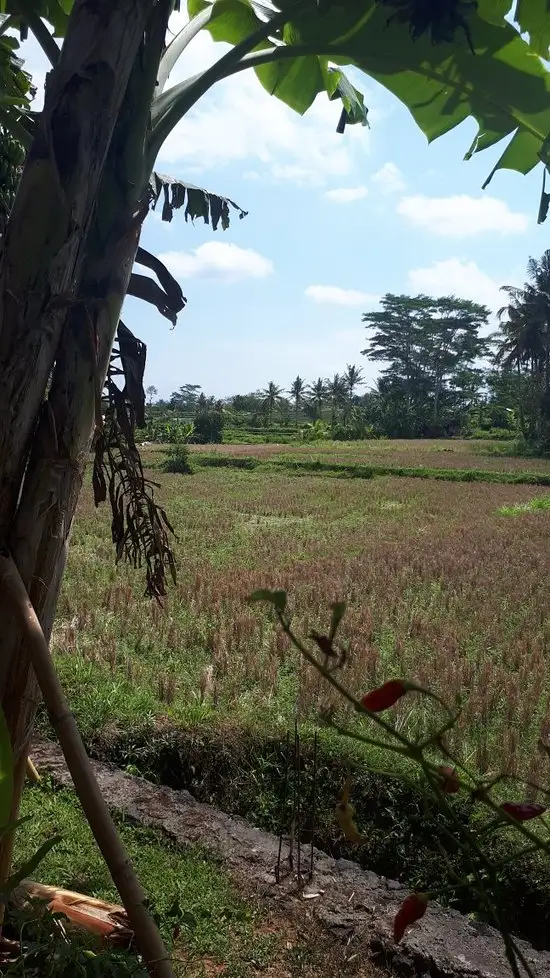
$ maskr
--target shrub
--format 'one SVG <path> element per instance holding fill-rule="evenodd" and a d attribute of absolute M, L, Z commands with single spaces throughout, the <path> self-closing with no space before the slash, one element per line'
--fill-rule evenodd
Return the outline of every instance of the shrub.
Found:
<path fill-rule="evenodd" d="M 224 415 L 221 406 L 216 405 L 212 407 L 208 406 L 198 408 L 194 420 L 193 433 L 191 437 L 191 442 L 199 444 L 207 444 L 212 443 L 219 444 L 223 442 Z"/>
<path fill-rule="evenodd" d="M 180 426 L 172 431 L 172 443 L 167 453 L 167 457 L 164 465 L 165 471 L 173 473 L 186 474 L 191 474 L 193 470 L 190 463 L 188 443 L 194 432 L 194 427 L 191 423 L 185 426 Z"/>
<path fill-rule="evenodd" d="M 181 443 L 170 447 L 167 453 L 167 457 L 164 465 L 165 471 L 172 473 L 189 474 L 193 472 L 189 457 L 189 448 L 187 444 Z"/>

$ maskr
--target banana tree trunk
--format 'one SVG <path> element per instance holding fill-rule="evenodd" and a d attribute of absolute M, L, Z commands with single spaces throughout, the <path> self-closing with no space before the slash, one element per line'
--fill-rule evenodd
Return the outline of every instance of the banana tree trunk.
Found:
<path fill-rule="evenodd" d="M 48 74 L 44 106 L 36 137 L 29 152 L 3 244 L 0 266 L 0 417 L 0 542 L 5 542 L 14 516 L 31 436 L 55 357 L 64 316 L 62 303 L 75 295 L 80 276 L 85 241 L 106 155 L 147 19 L 155 0 L 98 0 L 93 5 L 84 0 L 76 0 L 57 69 Z M 4 685 L 4 671 L 0 666 L 0 694 Z"/>
<path fill-rule="evenodd" d="M 67 554 L 70 529 L 81 487 L 96 418 L 97 394 L 103 386 L 123 300 L 126 293 L 147 207 L 142 197 L 149 178 L 143 169 L 143 154 L 136 153 L 136 148 L 144 145 L 150 106 L 171 7 L 171 0 L 162 0 L 150 16 L 144 42 L 134 63 L 103 172 L 94 219 L 88 235 L 86 260 L 76 301 L 64 307 L 63 341 L 58 347 L 48 399 L 42 405 L 28 461 L 23 487 L 8 543 L 47 638 L 51 631 Z M 2 698 L 15 755 L 15 788 L 12 818 L 17 816 L 37 702 L 36 680 L 13 623 L 5 619 L 0 674 Z M 11 859 L 12 839 L 5 837 L 0 843 L 0 870 L 7 872 Z"/>
<path fill-rule="evenodd" d="M 101 345 L 101 363 L 94 363 L 86 305 L 97 281 L 98 266 L 84 274 L 85 246 L 92 221 L 99 225 L 94 205 L 113 134 L 151 13 L 160 9 L 154 0 L 76 0 L 58 67 L 49 75 L 39 130 L 28 157 L 6 234 L 0 267 L 0 409 L 0 543 L 11 551 L 48 638 L 50 633 L 65 562 L 71 520 L 81 486 L 91 427 L 89 413 L 100 374 L 104 374 L 125 288 L 119 259 L 122 241 L 129 256 L 138 245 L 140 220 L 133 206 L 134 221 L 122 223 L 114 235 L 112 223 L 108 253 L 117 264 L 117 299 L 109 298 L 98 319 L 110 325 Z M 0 604 L 2 651 L 0 659 L 0 701 L 5 713 L 16 760 L 14 816 L 18 810 L 26 756 L 37 701 L 36 686 L 6 602 Z M 0 846 L 0 878 L 5 878 L 11 860 L 12 838 L 4 837 Z M 55 362 L 55 369 L 48 401 L 42 400 Z M 109 158 L 113 167 L 116 154 L 112 146 Z M 128 199 L 124 196 L 124 217 L 128 212 Z M 98 320 L 96 334 L 102 333 Z"/>

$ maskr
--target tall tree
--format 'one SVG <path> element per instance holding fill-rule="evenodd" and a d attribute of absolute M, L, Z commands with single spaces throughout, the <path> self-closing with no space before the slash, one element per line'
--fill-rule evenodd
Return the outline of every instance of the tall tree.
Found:
<path fill-rule="evenodd" d="M 359 366 L 347 364 L 346 369 L 343 376 L 343 380 L 350 400 L 353 400 L 356 388 L 363 383 L 363 370 Z"/>
<path fill-rule="evenodd" d="M 331 426 L 336 425 L 338 410 L 345 407 L 349 392 L 349 388 L 344 377 L 337 373 L 333 375 L 332 379 L 325 382 L 326 394 L 330 402 L 331 414 Z"/>
<path fill-rule="evenodd" d="M 314 409 L 315 415 L 319 420 L 322 415 L 322 410 L 327 398 L 327 388 L 325 380 L 320 377 L 308 388 L 309 397 Z"/>
<path fill-rule="evenodd" d="M 519 399 L 518 410 L 524 434 L 528 439 L 539 443 L 542 448 L 550 446 L 550 249 L 539 260 L 531 258 L 527 265 L 528 280 L 522 288 L 503 286 L 509 301 L 498 312 L 502 332 L 497 339 L 497 362 L 504 370 L 515 368 L 520 382 L 517 389 Z"/>
<path fill-rule="evenodd" d="M 176 391 L 172 392 L 170 399 L 170 405 L 177 410 L 186 411 L 193 411 L 198 403 L 201 390 L 201 385 L 195 384 L 184 384 Z"/>
<path fill-rule="evenodd" d="M 262 403 L 266 413 L 267 423 L 269 427 L 271 426 L 273 417 L 273 412 L 282 399 L 283 389 L 277 385 L 272 381 L 270 381 L 266 389 L 262 391 Z"/>
<path fill-rule="evenodd" d="M 359 366 L 347 364 L 343 377 L 343 382 L 346 394 L 344 404 L 346 417 L 348 416 L 353 405 L 356 388 L 363 384 L 363 370 Z"/>
<path fill-rule="evenodd" d="M 377 387 L 388 417 L 391 421 L 391 434 L 410 436 L 436 433 L 452 420 L 465 379 L 464 370 L 472 370 L 475 363 L 488 353 L 487 343 L 479 331 L 487 325 L 489 312 L 486 307 L 453 296 L 436 298 L 420 295 L 414 297 L 385 295 L 380 310 L 364 314 L 363 319 L 372 335 L 363 353 L 371 360 L 387 362 Z M 469 384 L 475 376 L 469 374 Z"/>
<path fill-rule="evenodd" d="M 299 414 L 304 400 L 306 389 L 306 381 L 298 374 L 291 385 L 289 392 L 294 405 L 295 419 L 296 427 L 298 427 Z"/>
<path fill-rule="evenodd" d="M 431 382 L 432 420 L 435 431 L 440 427 L 442 407 L 453 407 L 453 389 L 460 390 L 465 379 L 464 371 L 470 371 L 475 363 L 488 355 L 489 349 L 486 341 L 479 331 L 488 325 L 489 310 L 484 306 L 448 295 L 434 300 L 417 297 L 423 306 L 422 345 L 422 366 Z M 470 373 L 467 382 L 471 385 L 476 375 Z"/>

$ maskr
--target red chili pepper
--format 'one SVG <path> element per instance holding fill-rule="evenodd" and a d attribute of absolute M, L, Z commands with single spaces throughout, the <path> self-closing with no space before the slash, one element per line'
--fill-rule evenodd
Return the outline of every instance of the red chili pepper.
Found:
<path fill-rule="evenodd" d="M 443 792 L 451 794 L 457 793 L 460 789 L 460 783 L 456 769 L 446 765 L 442 765 L 438 768 L 438 772 L 441 778 L 440 787 Z"/>
<path fill-rule="evenodd" d="M 548 808 L 543 805 L 535 803 L 525 803 L 505 802 L 500 807 L 504 812 L 517 821 L 526 821 L 542 815 Z"/>
<path fill-rule="evenodd" d="M 394 919 L 394 940 L 397 944 L 404 935 L 406 928 L 424 916 L 428 903 L 430 897 L 426 894 L 412 893 L 403 902 Z"/>
<path fill-rule="evenodd" d="M 392 706 L 407 692 L 409 688 L 408 684 L 401 680 L 390 680 L 380 687 L 371 691 L 363 696 L 361 702 L 364 707 L 373 712 L 380 712 Z"/>

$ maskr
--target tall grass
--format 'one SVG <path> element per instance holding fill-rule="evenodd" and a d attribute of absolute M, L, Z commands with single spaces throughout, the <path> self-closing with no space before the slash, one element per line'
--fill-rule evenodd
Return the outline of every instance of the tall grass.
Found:
<path fill-rule="evenodd" d="M 359 690 L 394 675 L 405 675 L 449 698 L 460 694 L 465 700 L 463 719 L 455 734 L 456 747 L 482 771 L 493 765 L 530 772 L 534 779 L 546 776 L 545 759 L 535 748 L 539 737 L 550 734 L 550 676 L 545 654 L 550 638 L 546 586 L 550 571 L 550 522 L 543 513 L 526 513 L 521 521 L 502 520 L 497 509 L 529 502 L 533 493 L 527 486 L 468 482 L 460 483 L 384 477 L 369 481 L 327 479 L 306 475 L 297 480 L 281 470 L 243 472 L 225 469 L 202 471 L 188 479 L 163 474 L 161 496 L 178 534 L 179 582 L 163 607 L 142 599 L 142 582 L 131 570 L 113 565 L 107 512 L 94 510 L 89 496 L 82 501 L 75 531 L 52 650 L 85 732 L 114 724 L 123 727 L 162 715 L 177 723 L 241 724 L 282 731 L 295 716 L 314 718 L 319 708 L 335 705 L 320 680 L 299 662 L 267 619 L 244 602 L 256 587 L 283 587 L 291 594 L 296 624 L 306 630 L 323 624 L 329 602 L 343 597 L 349 602 L 344 634 L 350 645 L 347 682 Z M 408 707 L 398 714 L 402 725 L 422 723 L 421 713 Z"/>

